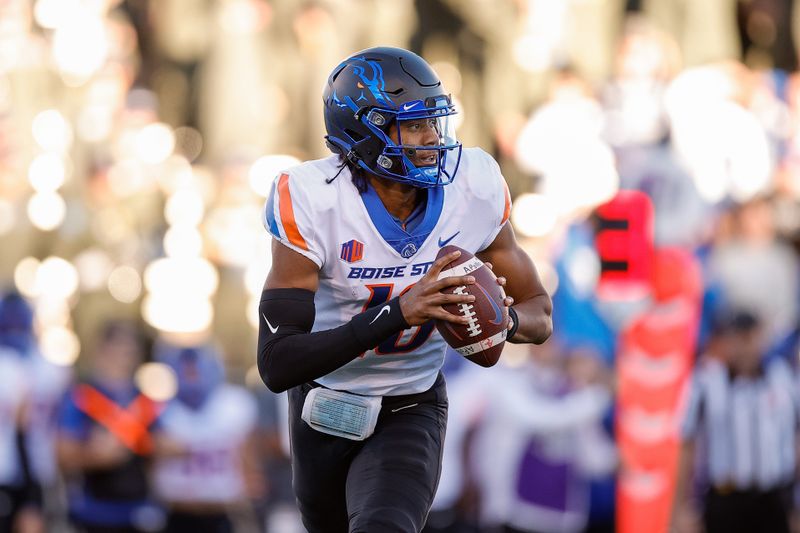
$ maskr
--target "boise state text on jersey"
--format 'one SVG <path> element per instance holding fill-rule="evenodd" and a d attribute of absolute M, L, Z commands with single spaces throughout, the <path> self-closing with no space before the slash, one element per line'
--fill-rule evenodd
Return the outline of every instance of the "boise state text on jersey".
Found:
<path fill-rule="evenodd" d="M 432 261 L 408 265 L 402 265 L 383 267 L 351 267 L 347 277 L 350 279 L 385 279 L 402 277 L 407 276 L 422 276 L 429 270 L 433 263 Z"/>

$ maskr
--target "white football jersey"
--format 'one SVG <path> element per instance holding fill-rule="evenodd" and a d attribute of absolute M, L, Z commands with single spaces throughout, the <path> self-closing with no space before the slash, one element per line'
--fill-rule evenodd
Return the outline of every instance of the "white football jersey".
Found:
<path fill-rule="evenodd" d="M 245 497 L 245 490 L 240 450 L 251 433 L 255 430 L 257 419 L 257 406 L 255 400 L 245 388 L 226 384 L 216 388 L 199 410 L 193 410 L 177 400 L 171 401 L 159 419 L 159 429 L 172 440 L 184 446 L 189 452 L 185 455 L 162 458 L 156 461 L 154 472 L 154 484 L 157 494 L 167 502 L 213 503 L 220 504 L 233 503 Z"/>
<path fill-rule="evenodd" d="M 284 245 L 310 259 L 319 266 L 319 288 L 315 295 L 316 315 L 313 332 L 337 328 L 367 308 L 382 304 L 404 292 L 427 272 L 442 245 L 452 244 L 476 254 L 491 244 L 508 218 L 511 206 L 510 196 L 496 160 L 478 148 L 464 148 L 455 181 L 447 186 L 429 189 L 422 221 L 409 233 L 390 215 L 372 187 L 364 195 L 358 192 L 346 167 L 334 181 L 328 183 L 340 170 L 338 157 L 333 156 L 295 166 L 278 176 L 265 206 L 263 222 L 268 231 Z M 403 395 L 425 391 L 433 385 L 444 357 L 445 344 L 432 321 L 401 332 L 343 366 L 315 381 L 329 388 L 368 395 Z M 281 327 L 278 316 L 268 318 L 273 327 Z"/>

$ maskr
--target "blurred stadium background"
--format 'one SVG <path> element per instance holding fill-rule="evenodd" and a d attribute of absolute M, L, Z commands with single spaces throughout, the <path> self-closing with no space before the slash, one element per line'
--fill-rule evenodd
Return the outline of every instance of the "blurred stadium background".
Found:
<path fill-rule="evenodd" d="M 220 345 L 229 380 L 259 389 L 254 357 L 258 297 L 270 263 L 270 240 L 260 221 L 263 198 L 277 171 L 303 160 L 326 156 L 320 94 L 328 73 L 344 56 L 373 45 L 404 46 L 421 54 L 434 66 L 460 107 L 458 134 L 465 146 L 480 145 L 499 160 L 514 199 L 513 224 L 556 299 L 556 332 L 566 351 L 588 348 L 611 374 L 623 329 L 654 298 L 649 289 L 601 294 L 602 251 L 580 231 L 595 231 L 596 210 L 624 189 L 644 192 L 655 209 L 651 245 L 686 251 L 702 265 L 702 290 L 707 304 L 717 294 L 759 312 L 775 345 L 792 335 L 798 324 L 800 217 L 800 95 L 796 39 L 800 18 L 792 0 L 67 0 L 0 0 L 0 280 L 32 301 L 41 352 L 49 362 L 85 373 L 92 369 L 97 330 L 107 318 L 127 318 L 143 324 L 151 335 L 182 345 L 212 341 Z M 161 371 L 148 366 L 138 383 L 155 398 L 169 398 L 175 389 Z M 712 311 L 706 304 L 698 314 L 691 357 L 701 345 Z M 505 364 L 522 364 L 527 351 L 509 346 Z"/>

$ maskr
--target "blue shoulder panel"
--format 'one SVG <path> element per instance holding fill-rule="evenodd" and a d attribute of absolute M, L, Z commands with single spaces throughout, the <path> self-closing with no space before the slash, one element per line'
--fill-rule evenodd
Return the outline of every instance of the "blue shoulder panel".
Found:
<path fill-rule="evenodd" d="M 265 205 L 265 210 L 266 220 L 268 224 L 270 233 L 276 237 L 280 238 L 281 237 L 279 229 L 275 219 L 274 212 L 274 201 L 275 191 L 276 187 L 274 185 L 270 190 L 269 196 Z"/>

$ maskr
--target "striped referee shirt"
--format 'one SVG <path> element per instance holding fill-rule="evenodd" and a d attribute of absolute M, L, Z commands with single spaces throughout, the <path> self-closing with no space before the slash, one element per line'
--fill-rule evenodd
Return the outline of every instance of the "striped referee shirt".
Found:
<path fill-rule="evenodd" d="M 783 359 L 767 362 L 762 375 L 750 377 L 733 376 L 724 364 L 713 358 L 708 358 L 695 370 L 681 428 L 683 440 L 701 437 L 705 453 L 700 463 L 707 465 L 709 482 L 716 486 L 732 487 L 739 490 L 755 489 L 767 491 L 788 484 L 794 477 L 796 434 L 800 412 L 794 377 L 789 366 Z"/>

